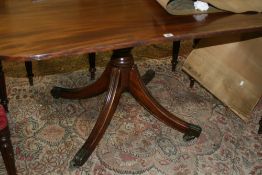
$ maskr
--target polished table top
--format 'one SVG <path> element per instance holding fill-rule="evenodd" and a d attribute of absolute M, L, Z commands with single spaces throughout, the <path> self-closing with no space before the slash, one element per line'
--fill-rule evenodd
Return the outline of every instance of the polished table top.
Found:
<path fill-rule="evenodd" d="M 0 3 L 0 55 L 1 59 L 21 61 L 35 59 L 44 59 L 54 57 L 109 50 L 148 44 L 169 40 L 175 40 L 190 39 L 204 37 L 208 37 L 220 34 L 243 32 L 262 31 L 262 14 L 233 14 L 227 13 L 209 14 L 201 21 L 197 21 L 195 17 L 191 15 L 185 16 L 173 16 L 169 14 L 154 0 L 134 0 L 130 1 L 124 0 L 101 0 L 97 1 L 91 0 L 43 0 L 39 1 L 21 0 L 2 0 Z M 163 37 L 168 33 L 172 33 L 171 37 Z"/>

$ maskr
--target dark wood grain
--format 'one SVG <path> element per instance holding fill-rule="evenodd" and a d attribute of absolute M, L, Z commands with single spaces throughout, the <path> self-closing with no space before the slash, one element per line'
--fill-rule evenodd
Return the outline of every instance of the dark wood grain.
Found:
<path fill-rule="evenodd" d="M 8 112 L 8 101 L 6 89 L 5 75 L 3 70 L 2 61 L 0 58 L 0 102 L 4 107 L 6 112 Z"/>
<path fill-rule="evenodd" d="M 259 122 L 259 127 L 258 134 L 262 134 L 262 117 Z"/>
<path fill-rule="evenodd" d="M 16 175 L 16 171 L 15 162 L 14 153 L 12 143 L 10 139 L 10 133 L 9 128 L 8 126 L 3 129 L 0 130 L 0 151 L 2 155 L 7 173 L 9 175 Z"/>
<path fill-rule="evenodd" d="M 35 59 L 40 59 L 101 51 L 130 47 L 154 43 L 169 40 L 177 40 L 208 37 L 219 34 L 253 31 L 262 30 L 262 14 L 226 14 L 222 13 L 209 15 L 201 22 L 197 22 L 193 16 L 174 16 L 170 15 L 154 0 L 134 0 L 130 1 L 122 0 L 101 0 L 97 1 L 91 0 L 46 0 L 38 1 L 20 0 L 4 0 L 0 2 L 0 56 L 4 59 L 20 61 Z M 163 37 L 163 33 L 173 33 L 174 36 L 170 38 Z"/>

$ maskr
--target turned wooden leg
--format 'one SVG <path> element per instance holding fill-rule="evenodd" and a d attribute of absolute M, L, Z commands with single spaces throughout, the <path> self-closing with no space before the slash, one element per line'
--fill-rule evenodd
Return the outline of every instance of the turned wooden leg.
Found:
<path fill-rule="evenodd" d="M 25 61 L 25 65 L 27 73 L 28 81 L 29 79 L 29 83 L 32 87 L 33 83 L 33 79 L 34 75 L 32 71 L 32 61 Z"/>
<path fill-rule="evenodd" d="M 195 81 L 193 77 L 189 76 L 190 82 L 190 88 L 193 88 Z M 196 47 L 200 41 L 200 39 L 194 39 L 193 42 L 193 48 L 197 48 Z"/>
<path fill-rule="evenodd" d="M 10 134 L 8 126 L 0 131 L 0 149 L 4 162 L 8 175 L 16 175 L 16 171 L 14 155 L 12 144 L 10 138 Z"/>
<path fill-rule="evenodd" d="M 101 139 L 105 132 L 110 122 L 117 107 L 117 105 L 121 96 L 121 94 L 124 90 L 120 83 L 121 78 L 120 75 L 120 69 L 114 68 L 113 67 L 110 80 L 109 89 L 107 95 L 106 94 L 104 105 L 102 109 L 95 125 L 90 135 L 82 147 L 77 153 L 74 158 L 71 162 L 70 165 L 74 167 L 78 167 L 84 164 L 89 157 L 92 153 Z"/>
<path fill-rule="evenodd" d="M 142 81 L 140 80 L 138 71 L 137 70 L 136 66 L 134 66 L 130 74 L 130 82 L 129 89 L 131 93 L 137 100 L 137 101 L 156 117 L 159 120 L 163 122 L 167 125 L 183 133 L 185 133 L 184 138 L 186 141 L 196 138 L 194 137 L 199 137 L 200 134 L 202 129 L 199 126 L 188 123 L 180 119 L 169 112 L 163 107 L 152 97 L 150 93 L 146 88 Z"/>
<path fill-rule="evenodd" d="M 259 122 L 259 127 L 258 134 L 262 134 L 262 117 Z"/>
<path fill-rule="evenodd" d="M 6 112 L 8 112 L 8 101 L 6 89 L 5 76 L 3 70 L 1 57 L 0 59 L 0 93 L 1 103 L 4 107 Z"/>
<path fill-rule="evenodd" d="M 190 88 L 193 88 L 194 86 L 195 81 L 193 77 L 189 76 L 190 82 Z"/>
<path fill-rule="evenodd" d="M 180 47 L 180 41 L 173 41 L 173 45 L 172 58 L 171 65 L 172 63 L 172 71 L 175 71 L 176 67 L 178 63 L 178 59 Z"/>
<path fill-rule="evenodd" d="M 70 89 L 66 88 L 58 87 L 54 87 L 51 91 L 51 95 L 55 98 L 75 99 L 82 99 L 92 97 L 100 94 L 106 91 L 108 87 L 109 81 L 110 80 L 109 78 L 111 70 L 111 66 L 109 64 L 101 76 L 97 81 L 90 85 L 85 87 L 79 88 Z"/>
<path fill-rule="evenodd" d="M 95 63 L 96 57 L 96 53 L 89 53 L 88 56 L 89 64 L 90 68 L 89 66 L 90 77 L 92 81 L 93 80 L 95 79 L 96 66 Z"/>

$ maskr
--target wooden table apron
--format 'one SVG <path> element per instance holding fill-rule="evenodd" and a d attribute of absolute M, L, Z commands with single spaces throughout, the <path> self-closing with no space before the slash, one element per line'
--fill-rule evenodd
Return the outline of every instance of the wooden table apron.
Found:
<path fill-rule="evenodd" d="M 80 88 L 70 89 L 54 87 L 51 92 L 54 98 L 61 98 L 78 99 L 91 97 L 107 91 L 107 95 L 105 99 L 104 104 L 96 123 L 90 135 L 82 147 L 71 162 L 72 166 L 79 166 L 83 165 L 98 144 L 111 120 L 118 103 L 118 101 L 124 91 L 129 91 L 136 99 L 141 104 L 155 117 L 171 127 L 185 134 L 185 139 L 189 140 L 199 136 L 201 132 L 201 128 L 196 125 L 185 122 L 169 112 L 156 101 L 149 92 L 144 84 L 151 80 L 154 74 L 151 71 L 147 72 L 146 76 L 140 77 L 132 56 L 131 51 L 133 47 L 166 41 L 177 41 L 185 39 L 190 39 L 210 37 L 219 35 L 236 34 L 246 32 L 262 32 L 262 14 L 241 14 L 221 13 L 195 16 L 191 15 L 183 16 L 174 16 L 170 15 L 154 0 L 134 0 L 130 1 L 122 0 L 102 0 L 98 1 L 88 0 L 81 0 L 23 1 L 5 0 L 0 2 L 0 60 L 11 61 L 22 61 L 51 59 L 62 56 L 75 55 L 104 51 L 113 50 L 113 55 L 104 72 L 100 78 L 92 85 Z M 4 75 L 1 63 L 0 66 L 0 89 L 1 103 L 7 108 L 7 98 Z"/>

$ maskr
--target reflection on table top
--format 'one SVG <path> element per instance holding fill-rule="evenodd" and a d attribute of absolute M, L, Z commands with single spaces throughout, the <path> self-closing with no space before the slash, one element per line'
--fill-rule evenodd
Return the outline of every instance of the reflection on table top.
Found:
<path fill-rule="evenodd" d="M 122 0 L 101 0 L 97 1 L 91 0 L 47 0 L 35 1 L 25 0 L 21 1 L 17 0 L 5 0 L 0 2 L 0 55 L 2 59 L 23 61 L 33 59 L 41 59 L 76 54 L 83 54 L 89 52 L 103 51 L 127 47 L 131 47 L 159 42 L 167 40 L 178 40 L 204 37 L 208 37 L 221 34 L 260 31 L 262 30 L 262 14 L 235 14 L 225 13 L 211 14 L 199 16 L 173 16 L 169 14 L 154 0 L 134 0 L 130 1 Z"/>

